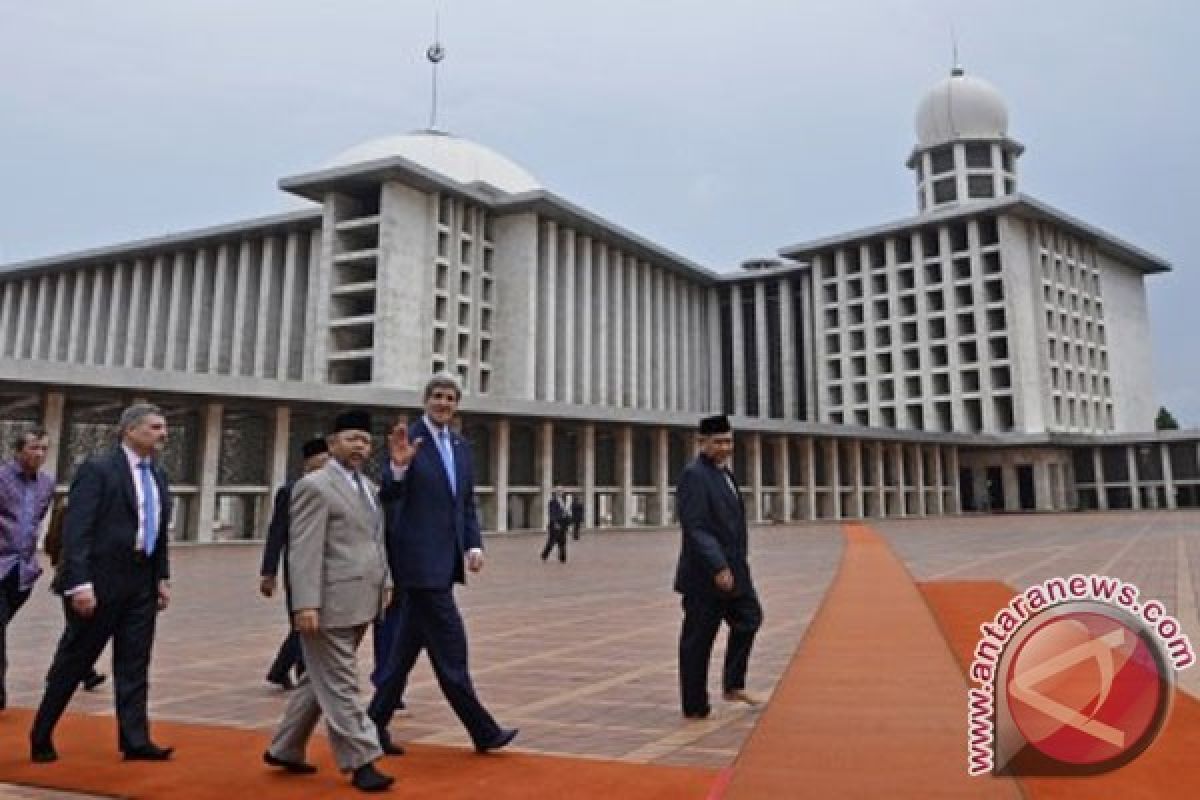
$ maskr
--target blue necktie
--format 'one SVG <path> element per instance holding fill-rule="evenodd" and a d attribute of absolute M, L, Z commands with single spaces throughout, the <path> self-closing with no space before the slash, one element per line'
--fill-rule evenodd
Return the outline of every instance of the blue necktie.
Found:
<path fill-rule="evenodd" d="M 457 494 L 454 458 L 448 432 L 444 429 L 438 433 L 439 451 L 446 471 L 452 494 Z"/>
<path fill-rule="evenodd" d="M 157 510 L 155 500 L 153 475 L 151 461 L 142 460 L 138 465 L 143 500 L 144 518 L 144 529 L 143 550 L 147 556 L 153 555 L 157 533 Z"/>

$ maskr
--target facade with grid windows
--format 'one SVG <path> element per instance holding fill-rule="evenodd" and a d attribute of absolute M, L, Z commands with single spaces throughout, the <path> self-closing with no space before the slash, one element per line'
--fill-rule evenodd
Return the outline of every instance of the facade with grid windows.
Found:
<path fill-rule="evenodd" d="M 953 513 L 966 509 L 1174 507 L 1200 504 L 1196 436 L 1151 433 L 1154 412 L 1144 278 L 1170 268 L 1162 260 L 1017 191 L 1018 143 L 1008 137 L 1004 105 L 988 85 L 957 72 L 930 92 L 918 113 L 918 143 L 907 162 L 916 179 L 918 213 L 912 218 L 789 247 L 728 274 L 707 269 L 547 191 L 527 171 L 478 144 L 433 130 L 374 140 L 279 185 L 313 203 L 307 210 L 9 266 L 0 273 L 0 429 L 45 423 L 58 443 L 53 467 L 65 483 L 83 456 L 109 441 L 119 407 L 135 398 L 157 401 L 167 410 L 173 438 L 167 456 L 177 498 L 176 537 L 203 540 L 259 536 L 273 487 L 295 472 L 298 443 L 324 430 L 336 408 L 349 404 L 372 407 L 381 436 L 394 416 L 420 413 L 419 389 L 433 371 L 453 371 L 465 389 L 462 426 L 475 449 L 482 517 L 493 531 L 541 526 L 547 494 L 556 486 L 584 498 L 587 525 L 628 526 L 671 522 L 673 480 L 693 451 L 692 429 L 698 416 L 724 409 L 740 431 L 735 466 L 752 520 L 760 521 Z"/>

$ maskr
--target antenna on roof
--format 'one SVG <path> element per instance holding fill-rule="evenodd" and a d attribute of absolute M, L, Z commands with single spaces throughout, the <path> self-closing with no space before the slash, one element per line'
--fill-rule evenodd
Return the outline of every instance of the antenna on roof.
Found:
<path fill-rule="evenodd" d="M 958 39 L 953 19 L 950 22 L 950 30 L 952 49 L 952 64 L 951 75 L 956 76 L 960 76 L 965 74 L 959 58 L 959 50 Z"/>
<path fill-rule="evenodd" d="M 445 49 L 440 42 L 439 31 L 439 15 L 435 9 L 435 23 L 434 42 L 427 48 L 426 57 L 432 66 L 431 85 L 431 106 L 429 126 L 429 130 L 437 131 L 438 81 L 438 65 L 445 57 Z"/>

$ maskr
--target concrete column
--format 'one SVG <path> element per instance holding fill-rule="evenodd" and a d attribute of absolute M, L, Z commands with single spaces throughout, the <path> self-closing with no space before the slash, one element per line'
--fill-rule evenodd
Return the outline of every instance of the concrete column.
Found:
<path fill-rule="evenodd" d="M 499 418 L 494 424 L 493 468 L 496 518 L 495 524 L 497 532 L 509 530 L 508 517 L 508 505 L 510 448 L 510 421 L 506 418 Z"/>
<path fill-rule="evenodd" d="M 668 525 L 670 497 L 669 466 L 669 432 L 664 426 L 655 430 L 655 476 L 657 515 L 657 524 L 661 526 Z"/>
<path fill-rule="evenodd" d="M 540 311 L 546 321 L 543 327 L 544 339 L 541 344 L 542 377 L 541 398 L 547 402 L 555 402 L 557 399 L 555 391 L 558 374 L 556 345 L 558 318 L 557 308 L 558 236 L 558 226 L 553 222 L 544 222 L 541 234 L 544 244 L 542 256 L 544 260 L 544 285 L 539 291 L 541 306 Z"/>
<path fill-rule="evenodd" d="M 205 286 L 207 275 L 207 251 L 202 249 L 195 253 L 189 319 L 189 326 L 185 359 L 185 370 L 189 372 L 199 372 L 200 340 L 202 336 L 207 340 L 209 333 L 207 326 L 201 327 L 201 317 L 204 307 Z M 94 287 L 93 300 L 97 298 L 99 291 Z M 91 323 L 95 323 L 95 306 Z"/>
<path fill-rule="evenodd" d="M 117 344 L 117 334 L 122 320 L 126 320 L 126 315 L 118 313 L 107 313 L 108 323 L 103 365 L 108 367 L 117 366 L 122 354 L 118 352 Z M 126 307 L 127 296 L 124 290 L 124 281 L 125 267 L 124 263 L 117 263 L 114 268 L 111 286 L 112 290 L 109 296 L 109 311 L 116 308 Z M 18 328 L 18 348 L 20 345 L 21 329 Z"/>
<path fill-rule="evenodd" d="M 66 314 L 68 272 L 60 272 L 55 282 L 56 287 L 53 307 L 50 314 L 50 318 L 47 322 L 49 327 L 49 338 L 46 357 L 50 361 L 58 361 L 64 334 L 68 332 L 69 321 Z"/>
<path fill-rule="evenodd" d="M 580 280 L 574 288 L 577 313 L 577 335 L 579 342 L 579 367 L 576 379 L 577 388 L 576 397 L 577 401 L 584 404 L 593 404 L 598 402 L 593 393 L 593 371 L 594 359 L 593 355 L 595 338 L 593 316 L 593 272 L 592 265 L 593 245 L 590 237 L 582 237 L 576 253 L 580 272 Z M 589 505 L 590 500 L 584 504 Z"/>
<path fill-rule="evenodd" d="M 789 441 L 787 435 L 781 435 L 774 438 L 776 473 L 780 502 L 779 511 L 775 519 L 784 522 L 791 522 L 793 515 L 794 502 L 790 477 L 790 462 Z"/>
<path fill-rule="evenodd" d="M 898 442 L 893 444 L 892 458 L 896 480 L 897 516 L 902 517 L 908 516 L 907 507 L 907 484 L 904 466 L 904 444 Z"/>
<path fill-rule="evenodd" d="M 1157 445 L 1162 466 L 1162 471 L 1165 490 L 1167 509 L 1172 510 L 1177 510 L 1176 488 L 1173 478 L 1172 466 L 1169 455 L 1169 448 L 1168 444 L 1164 442 Z"/>
<path fill-rule="evenodd" d="M 862 518 L 866 516 L 865 503 L 865 486 L 862 479 L 863 467 L 863 455 L 862 448 L 863 444 L 861 440 L 856 439 L 851 442 L 851 460 L 853 493 L 852 502 L 852 513 L 855 518 Z"/>
<path fill-rule="evenodd" d="M 1009 463 L 1001 464 L 1002 484 L 1004 488 L 1004 505 L 1006 511 L 1016 511 L 1020 510 L 1020 505 L 1018 493 L 1019 488 L 1016 469 L 1014 464 Z"/>
<path fill-rule="evenodd" d="M 660 320 L 661 332 L 659 351 L 663 359 L 662 364 L 665 382 L 664 408 L 673 411 L 678 410 L 680 363 L 680 351 L 681 339 L 678 327 L 679 321 L 675 274 L 661 276 L 663 316 Z"/>
<path fill-rule="evenodd" d="M 595 482 L 596 464 L 595 441 L 595 423 L 587 423 L 582 426 L 582 448 L 583 452 L 582 489 L 584 509 L 583 527 L 588 528 L 595 527 L 596 487 Z"/>
<path fill-rule="evenodd" d="M 289 456 L 288 448 L 290 436 L 290 407 L 281 404 L 274 409 L 274 421 L 271 442 L 272 451 L 268 463 L 268 469 L 267 482 L 272 491 L 286 482 L 288 476 L 287 471 Z"/>
<path fill-rule="evenodd" d="M 216 491 L 219 478 L 219 464 L 220 448 L 223 419 L 223 405 L 218 403 L 209 403 L 204 406 L 201 416 L 201 428 L 199 482 L 199 491 L 195 496 L 189 526 L 195 533 L 195 540 L 201 542 L 214 542 L 214 524 L 216 512 Z"/>
<path fill-rule="evenodd" d="M 770 418 L 769 375 L 778 368 L 771 358 L 768 346 L 768 330 L 766 318 L 766 290 L 765 281 L 759 280 L 754 283 L 754 298 L 756 341 L 758 416 L 765 418 Z"/>
<path fill-rule="evenodd" d="M 86 359 L 86 333 L 82 328 L 82 317 L 85 282 L 91 283 L 93 279 L 90 273 L 82 269 L 75 272 L 73 284 L 73 296 L 70 305 L 70 319 L 66 334 L 66 347 L 64 360 L 69 363 L 83 363 Z"/>
<path fill-rule="evenodd" d="M 732 330 L 731 338 L 732 354 L 732 368 L 733 372 L 732 389 L 734 396 L 732 404 L 733 413 L 738 416 L 745 416 L 747 407 L 746 398 L 748 393 L 745 378 L 745 366 L 744 349 L 745 333 L 740 284 L 735 283 L 730 287 Z M 718 368 L 720 362 L 718 357 Z"/>
<path fill-rule="evenodd" d="M 266 377 L 266 359 L 268 351 L 273 347 L 278 348 L 282 345 L 279 341 L 268 342 L 268 334 L 270 318 L 272 313 L 272 283 L 275 277 L 275 268 L 277 244 L 277 236 L 268 236 L 263 239 L 261 253 L 255 329 L 252 350 L 252 360 L 253 364 L 251 374 L 259 378 Z"/>
<path fill-rule="evenodd" d="M 539 450 L 538 469 L 541 490 L 539 506 L 533 518 L 539 520 L 539 526 L 544 528 L 547 522 L 546 513 L 551 493 L 554 487 L 553 474 L 553 447 L 554 425 L 552 420 L 543 420 L 539 428 L 538 443 Z"/>
<path fill-rule="evenodd" d="M 1055 511 L 1054 496 L 1054 489 L 1050 473 L 1050 462 L 1045 459 L 1038 459 L 1033 464 L 1034 473 L 1035 507 L 1037 511 Z"/>
<path fill-rule="evenodd" d="M 917 497 L 916 512 L 918 516 L 925 516 L 927 513 L 926 490 L 924 468 L 924 453 L 921 444 L 913 445 L 914 457 L 914 482 L 917 492 Z"/>
<path fill-rule="evenodd" d="M 883 442 L 877 441 L 871 445 L 871 458 L 873 459 L 875 480 L 876 502 L 879 518 L 885 518 L 889 516 L 887 505 L 887 493 L 885 477 L 885 463 L 886 447 Z"/>
<path fill-rule="evenodd" d="M 274 378 L 278 380 L 287 380 L 292 372 L 291 356 L 292 352 L 291 342 L 292 338 L 293 320 L 297 318 L 296 276 L 298 267 L 299 235 L 293 232 L 288 235 L 284 248 L 283 273 L 281 293 L 281 313 L 278 343 L 278 356 Z"/>
<path fill-rule="evenodd" d="M 1101 454 L 1101 449 L 1093 446 L 1092 451 L 1094 479 L 1097 495 L 1097 508 L 1100 510 L 1108 510 L 1108 506 L 1104 475 L 1103 462 Z"/>
<path fill-rule="evenodd" d="M 940 516 L 945 514 L 945 489 L 942 478 L 944 472 L 943 461 L 943 454 L 941 446 L 934 446 L 933 450 L 935 475 L 934 482 L 936 489 L 933 512 Z"/>
<path fill-rule="evenodd" d="M 621 527 L 629 528 L 633 526 L 633 431 L 631 425 L 622 425 L 617 428 L 617 450 L 619 493 L 619 504 L 618 517 Z"/>
<path fill-rule="evenodd" d="M 560 402 L 572 403 L 577 402 L 575 391 L 575 368 L 576 364 L 575 345 L 577 340 L 575 312 L 576 307 L 575 298 L 576 237 L 574 231 L 563 229 L 559 255 L 559 268 L 561 281 L 559 310 L 555 324 L 560 328 L 557 338 L 559 392 L 556 397 Z"/>
<path fill-rule="evenodd" d="M 824 449 L 827 456 L 827 465 L 830 482 L 831 501 L 832 515 L 834 519 L 841 519 L 844 515 L 841 498 L 840 461 L 840 445 L 837 439 L 829 438 Z"/>
<path fill-rule="evenodd" d="M 624 375 L 626 358 L 625 353 L 624 310 L 625 304 L 623 259 L 619 251 L 609 250 L 610 298 L 612 333 L 607 362 L 609 370 L 611 404 L 617 407 L 623 406 L 626 393 Z"/>
<path fill-rule="evenodd" d="M 795 419 L 799 417 L 796 407 L 796 347 L 795 324 L 793 317 L 793 308 L 794 288 L 791 280 L 785 277 L 780 279 L 779 290 L 779 309 L 781 348 L 782 414 L 784 419 Z"/>
<path fill-rule="evenodd" d="M 750 473 L 751 503 L 750 522 L 761 523 L 765 521 L 763 510 L 763 477 L 762 462 L 763 434 L 754 431 L 748 437 L 748 448 L 747 459 Z"/>
<path fill-rule="evenodd" d="M 44 469 L 51 477 L 59 474 L 62 455 L 62 444 L 65 431 L 65 394 L 60 391 L 46 391 L 42 399 L 42 427 L 47 431 L 50 447 Z"/>
<path fill-rule="evenodd" d="M 802 450 L 804 462 L 804 477 L 806 492 L 804 513 L 805 519 L 812 520 L 817 519 L 815 466 L 815 449 L 813 437 L 805 437 L 802 441 Z"/>
<path fill-rule="evenodd" d="M 212 311 L 208 335 L 208 358 L 207 371 L 214 374 L 221 371 L 221 357 L 223 349 L 223 331 L 232 327 L 225 314 L 227 288 L 230 254 L 230 245 L 223 243 L 218 247 L 212 304 Z"/>
<path fill-rule="evenodd" d="M 609 276 L 608 254 L 607 245 L 603 243 L 596 243 L 597 257 L 592 267 L 594 277 L 595 295 L 591 297 L 597 310 L 593 317 L 593 331 L 592 338 L 594 374 L 592 402 L 598 405 L 616 405 L 609 394 L 609 333 L 608 326 L 611 315 L 608 290 Z M 588 302 L 589 298 L 585 298 L 585 305 L 592 306 L 593 302 Z"/>
<path fill-rule="evenodd" d="M 1125 449 L 1129 479 L 1129 486 L 1131 497 L 1132 509 L 1137 510 L 1141 510 L 1142 506 L 1140 494 L 1140 479 L 1136 457 L 1135 446 L 1131 445 L 1127 445 Z"/>
<path fill-rule="evenodd" d="M 951 477 L 951 487 L 953 495 L 953 508 L 950 510 L 954 513 L 962 513 L 962 509 L 961 484 L 959 479 L 960 467 L 960 456 L 957 447 L 950 447 Z"/>
<path fill-rule="evenodd" d="M 723 398 L 721 357 L 722 345 L 722 334 L 720 322 L 720 308 L 719 291 L 715 286 L 706 290 L 707 313 L 705 321 L 709 335 L 708 346 L 707 372 L 708 380 L 708 410 L 717 411 L 723 408 L 727 398 Z"/>

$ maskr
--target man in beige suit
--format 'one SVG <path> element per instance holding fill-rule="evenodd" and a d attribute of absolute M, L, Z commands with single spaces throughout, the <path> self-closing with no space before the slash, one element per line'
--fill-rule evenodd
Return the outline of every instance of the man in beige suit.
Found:
<path fill-rule="evenodd" d="M 329 442 L 330 460 L 325 466 L 299 479 L 292 491 L 288 555 L 294 626 L 299 633 L 306 671 L 263 758 L 266 763 L 294 774 L 310 774 L 317 769 L 305 760 L 305 749 L 321 713 L 326 719 L 330 743 L 339 769 L 351 773 L 353 786 L 366 792 L 384 791 L 395 779 L 376 770 L 373 763 L 383 755 L 376 730 L 359 699 L 356 651 L 368 624 L 389 605 L 392 585 L 383 542 L 383 520 L 374 485 L 360 471 L 371 451 L 370 418 L 364 411 L 348 411 L 338 416 Z"/>

